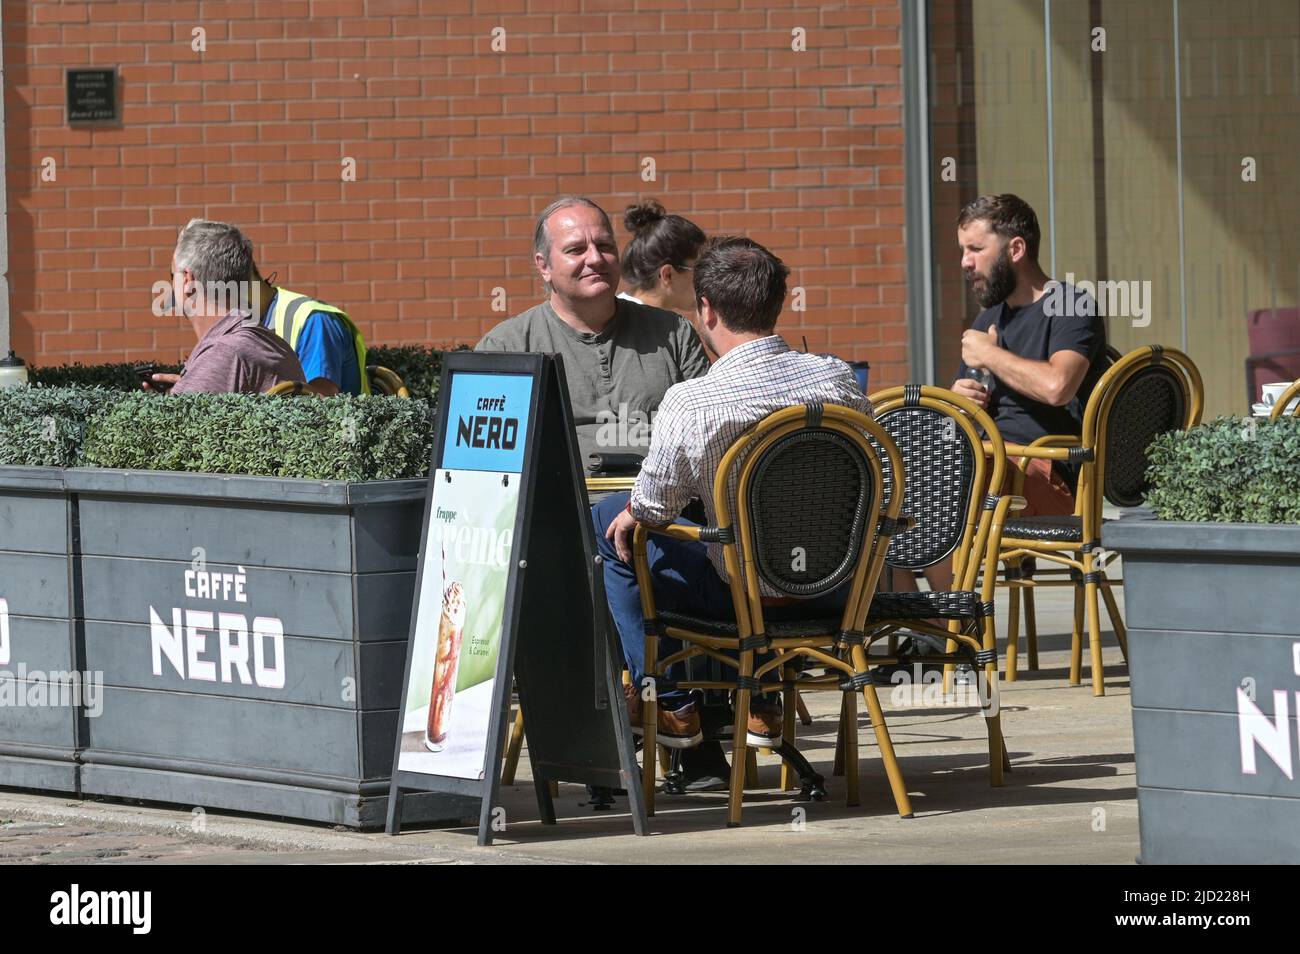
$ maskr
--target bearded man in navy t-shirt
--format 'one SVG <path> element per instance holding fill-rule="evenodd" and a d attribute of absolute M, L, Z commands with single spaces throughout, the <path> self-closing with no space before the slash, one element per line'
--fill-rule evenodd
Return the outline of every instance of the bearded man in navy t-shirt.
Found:
<path fill-rule="evenodd" d="M 1083 412 L 1094 387 L 1107 366 L 1105 326 L 1091 297 L 1051 280 L 1038 263 L 1040 230 L 1034 210 L 1015 194 L 982 196 L 963 208 L 957 223 L 963 273 L 983 310 L 962 337 L 961 366 L 952 390 L 987 409 L 1007 443 L 1027 444 L 1047 434 L 1080 435 Z M 1076 475 L 1068 466 L 1053 466 L 1049 460 L 1029 461 L 1023 492 L 1029 506 L 1017 516 L 1073 514 Z M 972 369 L 986 369 L 992 376 L 988 389 L 969 376 Z"/>
<path fill-rule="evenodd" d="M 1105 328 L 1092 297 L 1050 279 L 1037 262 L 1041 232 L 1033 209 L 1016 195 L 983 195 L 962 208 L 957 227 L 963 273 L 982 310 L 962 337 L 961 364 L 952 390 L 987 410 L 1007 443 L 1026 444 L 1047 434 L 1080 435 L 1083 412 L 1093 388 L 1107 366 Z M 1077 473 L 1064 462 L 1028 460 L 1022 494 L 1028 506 L 1016 516 L 1073 514 Z M 950 559 L 925 570 L 932 589 L 949 589 L 953 583 Z M 892 587 L 904 591 L 916 589 L 912 574 L 892 574 Z M 991 374 L 988 387 L 970 377 L 977 369 Z M 1001 492 L 1011 493 L 1010 475 Z"/>

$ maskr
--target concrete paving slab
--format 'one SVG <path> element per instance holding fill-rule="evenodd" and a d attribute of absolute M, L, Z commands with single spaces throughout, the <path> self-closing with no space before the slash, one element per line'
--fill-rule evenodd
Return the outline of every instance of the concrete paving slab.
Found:
<path fill-rule="evenodd" d="M 1138 852 L 1136 789 L 1127 673 L 1112 633 L 1106 632 L 1107 696 L 1093 697 L 1085 660 L 1084 685 L 1068 686 L 1070 594 L 1065 588 L 1038 591 L 1041 670 L 1002 684 L 1003 725 L 1013 769 L 1000 789 L 988 785 L 985 725 L 978 712 L 880 691 L 916 815 L 910 820 L 897 817 L 870 730 L 861 722 L 861 806 L 845 808 L 843 778 L 828 778 L 828 801 L 804 804 L 777 790 L 780 763 L 773 757 L 760 757 L 760 790 L 747 794 L 742 828 L 726 829 L 725 793 L 659 798 L 649 837 L 634 837 L 623 797 L 611 812 L 593 812 L 582 786 L 562 785 L 556 802 L 557 826 L 540 825 L 525 752 L 515 784 L 501 792 L 507 828 L 490 848 L 477 848 L 474 829 L 407 830 L 397 837 L 172 806 L 139 805 L 0 790 L 0 864 L 439 864 L 924 863 L 1132 864 Z M 800 749 L 828 777 L 834 750 L 838 694 L 806 695 L 815 723 L 798 731 Z M 1005 633 L 1006 596 L 999 594 L 999 628 Z M 1021 666 L 1028 662 L 1022 637 Z"/>

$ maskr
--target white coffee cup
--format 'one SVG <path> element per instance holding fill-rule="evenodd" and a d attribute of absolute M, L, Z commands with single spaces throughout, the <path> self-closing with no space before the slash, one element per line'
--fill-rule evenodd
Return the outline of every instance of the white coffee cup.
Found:
<path fill-rule="evenodd" d="M 1271 408 L 1286 390 L 1290 387 L 1292 382 L 1279 382 L 1275 383 L 1267 383 L 1262 385 L 1262 403 Z"/>

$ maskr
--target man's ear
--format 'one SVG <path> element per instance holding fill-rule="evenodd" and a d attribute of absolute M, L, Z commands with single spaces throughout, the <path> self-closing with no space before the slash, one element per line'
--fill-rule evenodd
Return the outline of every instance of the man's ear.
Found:
<path fill-rule="evenodd" d="M 701 298 L 697 300 L 697 313 L 700 323 L 703 327 L 710 328 L 715 326 L 718 319 L 707 298 Z"/>
<path fill-rule="evenodd" d="M 1018 235 L 1009 240 L 1007 248 L 1007 253 L 1011 262 L 1018 264 L 1026 257 L 1027 251 L 1027 246 L 1024 239 Z"/>
<path fill-rule="evenodd" d="M 534 263 L 537 270 L 543 281 L 549 283 L 550 268 L 547 259 L 540 253 L 534 253 Z"/>

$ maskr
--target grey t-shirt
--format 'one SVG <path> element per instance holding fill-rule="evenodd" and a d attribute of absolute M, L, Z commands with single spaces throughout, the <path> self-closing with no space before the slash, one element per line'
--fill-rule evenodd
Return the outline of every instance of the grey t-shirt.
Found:
<path fill-rule="evenodd" d="M 643 458 L 649 449 L 652 420 L 667 389 L 675 384 L 707 374 L 710 364 L 693 327 L 677 313 L 617 298 L 615 317 L 600 334 L 581 333 L 561 320 L 547 301 L 497 325 L 475 347 L 479 351 L 556 353 L 562 355 L 583 466 L 591 453 L 633 453 Z"/>

